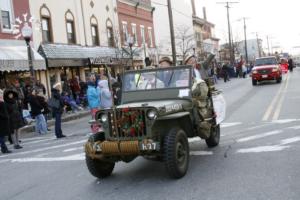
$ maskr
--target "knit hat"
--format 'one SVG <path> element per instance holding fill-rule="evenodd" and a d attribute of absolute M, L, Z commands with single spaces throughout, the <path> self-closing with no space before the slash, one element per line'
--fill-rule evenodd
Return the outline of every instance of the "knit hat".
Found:
<path fill-rule="evenodd" d="M 61 89 L 61 84 L 62 83 L 58 82 L 54 84 L 53 87 L 55 89 Z"/>

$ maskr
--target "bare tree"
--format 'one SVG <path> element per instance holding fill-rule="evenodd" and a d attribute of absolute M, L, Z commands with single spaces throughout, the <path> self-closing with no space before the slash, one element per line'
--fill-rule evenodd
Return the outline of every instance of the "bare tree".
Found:
<path fill-rule="evenodd" d="M 191 28 L 184 25 L 183 26 L 179 26 L 176 30 L 175 35 L 176 44 L 178 51 L 178 52 L 182 58 L 183 62 L 187 59 L 189 55 L 193 53 L 193 49 L 195 48 L 195 43 L 193 31 L 191 31 Z"/>

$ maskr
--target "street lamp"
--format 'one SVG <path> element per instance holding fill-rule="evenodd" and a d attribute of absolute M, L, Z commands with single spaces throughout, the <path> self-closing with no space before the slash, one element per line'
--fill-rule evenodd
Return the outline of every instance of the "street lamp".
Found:
<path fill-rule="evenodd" d="M 25 23 L 21 31 L 22 33 L 22 35 L 26 43 L 28 56 L 28 61 L 29 67 L 31 78 L 31 82 L 33 87 L 34 86 L 36 82 L 35 79 L 35 73 L 33 67 L 33 63 L 31 50 L 30 43 L 32 35 L 32 28 L 27 24 L 29 23 Z"/>
<path fill-rule="evenodd" d="M 134 69 L 133 58 L 133 52 L 132 48 L 134 44 L 134 37 L 130 36 L 127 38 L 127 42 L 129 46 L 130 50 L 131 65 L 132 69 Z"/>

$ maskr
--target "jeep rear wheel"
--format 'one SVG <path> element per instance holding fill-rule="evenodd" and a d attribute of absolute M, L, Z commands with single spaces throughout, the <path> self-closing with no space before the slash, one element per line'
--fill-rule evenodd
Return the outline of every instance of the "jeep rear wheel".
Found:
<path fill-rule="evenodd" d="M 205 140 L 208 147 L 210 148 L 214 147 L 218 145 L 220 140 L 220 125 L 215 126 L 211 127 L 211 133 L 209 138 Z"/>
<path fill-rule="evenodd" d="M 165 136 L 164 141 L 164 160 L 166 168 L 169 174 L 172 178 L 178 178 L 176 179 L 183 177 L 186 173 L 188 168 L 189 162 L 189 146 L 187 137 L 184 131 L 178 128 L 174 128 L 169 131 L 169 133 Z"/>
<path fill-rule="evenodd" d="M 100 160 L 94 159 L 93 159 L 87 155 L 86 156 L 86 164 L 89 171 L 92 175 L 98 178 L 103 178 L 107 177 L 111 175 L 115 165 L 115 163 L 111 162 L 105 162 Z"/>

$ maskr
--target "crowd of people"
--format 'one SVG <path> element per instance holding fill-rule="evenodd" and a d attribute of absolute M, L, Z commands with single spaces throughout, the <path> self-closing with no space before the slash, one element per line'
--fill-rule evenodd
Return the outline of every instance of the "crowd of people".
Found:
<path fill-rule="evenodd" d="M 108 79 L 103 70 L 98 74 L 91 74 L 88 81 L 86 82 L 81 81 L 77 76 L 70 80 L 62 79 L 62 82 L 56 82 L 51 89 L 51 96 L 49 99 L 46 94 L 46 88 L 38 79 L 32 88 L 29 83 L 22 87 L 18 80 L 15 80 L 13 84 L 4 88 L 0 89 L 0 137 L 1 153 L 11 153 L 6 143 L 8 142 L 13 145 L 14 150 L 23 148 L 20 143 L 20 129 L 35 120 L 35 131 L 36 135 L 42 135 L 47 134 L 50 130 L 47 125 L 47 121 L 50 117 L 55 119 L 55 134 L 56 138 L 62 138 L 67 137 L 62 133 L 61 122 L 62 113 L 70 111 L 74 112 L 82 110 L 87 106 L 89 107 L 93 116 L 100 109 L 110 108 L 113 104 L 117 105 L 120 104 L 121 86 L 121 79 L 119 75 L 116 78 L 110 77 L 112 88 L 110 91 Z"/>

